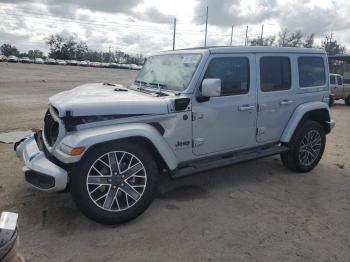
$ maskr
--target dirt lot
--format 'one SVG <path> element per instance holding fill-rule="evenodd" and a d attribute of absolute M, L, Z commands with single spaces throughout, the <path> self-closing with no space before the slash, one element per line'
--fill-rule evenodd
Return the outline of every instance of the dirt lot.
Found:
<path fill-rule="evenodd" d="M 20 161 L 16 158 L 11 145 L 0 143 L 0 210 L 19 212 L 19 225 L 21 240 L 21 250 L 27 261 L 269 261 L 350 261 L 350 108 L 338 103 L 332 109 L 332 116 L 336 121 L 336 127 L 333 133 L 329 136 L 325 153 L 318 167 L 309 174 L 295 174 L 285 169 L 277 156 L 241 164 L 174 181 L 164 177 L 160 181 L 158 197 L 144 214 L 130 223 L 119 226 L 106 226 L 94 223 L 83 216 L 77 209 L 68 194 L 46 194 L 27 187 L 23 182 Z M 106 81 L 128 83 L 136 75 L 136 71 L 57 66 L 11 64 L 0 63 L 0 132 L 41 127 L 48 96 L 73 87 L 81 83 Z"/>

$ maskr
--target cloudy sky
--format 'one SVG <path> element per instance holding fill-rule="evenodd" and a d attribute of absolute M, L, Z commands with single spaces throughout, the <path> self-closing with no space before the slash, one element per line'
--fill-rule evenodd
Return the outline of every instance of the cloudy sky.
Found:
<path fill-rule="evenodd" d="M 49 34 L 57 33 L 76 36 L 86 42 L 90 48 L 102 51 L 115 50 L 119 49 L 131 53 L 140 53 L 149 54 L 155 51 L 172 49 L 173 19 L 177 18 L 176 48 L 183 48 L 200 46 L 204 45 L 205 14 L 207 5 L 209 7 L 208 32 L 208 45 L 228 45 L 230 41 L 231 28 L 233 24 L 233 45 L 240 45 L 244 44 L 246 25 L 249 29 L 248 34 L 249 38 L 257 37 L 261 31 L 261 25 L 264 24 L 264 36 L 277 34 L 281 28 L 287 28 L 291 30 L 302 30 L 305 34 L 316 33 L 316 44 L 327 34 L 332 32 L 334 37 L 350 50 L 350 1 L 346 0 L 180 0 L 50 0 L 0 0 L 0 44 L 5 43 L 15 44 L 21 51 L 37 48 L 47 51 L 45 40 Z"/>

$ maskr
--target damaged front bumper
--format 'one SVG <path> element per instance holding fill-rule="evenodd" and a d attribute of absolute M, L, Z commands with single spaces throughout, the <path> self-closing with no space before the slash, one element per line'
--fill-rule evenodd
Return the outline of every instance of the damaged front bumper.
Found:
<path fill-rule="evenodd" d="M 66 189 L 68 182 L 68 174 L 66 170 L 52 162 L 46 157 L 44 152 L 40 148 L 38 144 L 38 136 L 41 134 L 34 133 L 17 142 L 16 141 L 14 148 L 18 157 L 25 163 L 22 169 L 26 182 L 32 186 L 43 191 L 56 192 L 64 191 Z"/>

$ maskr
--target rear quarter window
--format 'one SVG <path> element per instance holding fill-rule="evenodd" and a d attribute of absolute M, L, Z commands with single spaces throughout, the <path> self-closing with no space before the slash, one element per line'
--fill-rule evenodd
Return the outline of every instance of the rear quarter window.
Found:
<path fill-rule="evenodd" d="M 350 84 L 350 79 L 348 79 L 344 78 L 343 81 L 344 84 Z"/>
<path fill-rule="evenodd" d="M 321 86 L 325 85 L 326 81 L 325 70 L 324 58 L 317 56 L 302 56 L 298 58 L 299 80 L 299 84 L 301 88 L 311 87 L 316 86 Z"/>

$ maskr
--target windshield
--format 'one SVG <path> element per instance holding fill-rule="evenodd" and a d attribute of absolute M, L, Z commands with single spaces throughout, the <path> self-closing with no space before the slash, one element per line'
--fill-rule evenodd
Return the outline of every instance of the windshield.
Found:
<path fill-rule="evenodd" d="M 135 83 L 138 84 L 150 85 L 152 87 L 157 88 L 159 85 L 161 88 L 176 91 L 181 91 L 185 90 L 188 86 L 196 69 L 201 58 L 201 54 L 172 54 L 168 55 L 160 55 L 149 57 L 136 78 Z"/>

